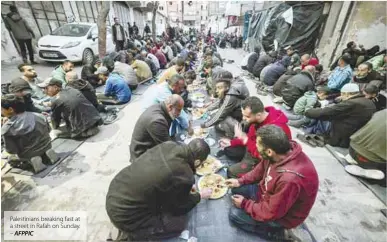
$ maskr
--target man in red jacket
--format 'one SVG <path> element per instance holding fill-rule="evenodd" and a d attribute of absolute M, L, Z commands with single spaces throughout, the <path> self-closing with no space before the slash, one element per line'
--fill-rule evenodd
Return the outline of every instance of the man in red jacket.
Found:
<path fill-rule="evenodd" d="M 221 147 L 225 148 L 225 155 L 232 159 L 241 160 L 242 161 L 229 167 L 228 172 L 228 177 L 239 177 L 253 169 L 255 165 L 260 162 L 261 158 L 256 146 L 256 131 L 263 126 L 273 124 L 282 128 L 290 140 L 291 138 L 291 131 L 287 124 L 288 120 L 283 112 L 272 107 L 268 107 L 264 108 L 262 101 L 257 97 L 249 97 L 241 104 L 243 119 L 249 126 L 247 134 L 243 132 L 240 127 L 236 127 L 235 132 L 235 136 L 238 137 L 231 140 L 223 138 L 220 142 Z"/>
<path fill-rule="evenodd" d="M 229 219 L 236 224 L 239 228 L 256 233 L 260 236 L 272 240 L 311 241 L 309 232 L 302 226 L 298 229 L 293 229 L 302 224 L 308 216 L 316 198 L 319 184 L 318 175 L 312 162 L 302 151 L 301 146 L 294 141 L 289 141 L 287 136 L 283 130 L 277 126 L 273 125 L 268 125 L 257 130 L 257 136 L 256 145 L 263 159 L 252 171 L 237 179 L 230 179 L 226 180 L 226 184 L 232 188 L 232 202 L 234 206 L 230 208 Z"/>
<path fill-rule="evenodd" d="M 312 57 L 311 58 L 309 54 L 304 54 L 301 58 L 301 68 L 303 71 L 305 67 L 309 65 L 314 66 L 318 65 L 319 63 L 318 59 Z"/>

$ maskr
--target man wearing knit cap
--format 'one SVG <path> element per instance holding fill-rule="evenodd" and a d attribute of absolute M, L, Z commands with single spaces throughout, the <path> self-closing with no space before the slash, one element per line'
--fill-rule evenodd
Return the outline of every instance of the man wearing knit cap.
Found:
<path fill-rule="evenodd" d="M 305 112 L 305 116 L 312 119 L 316 119 L 318 122 L 309 129 L 309 133 L 319 134 L 323 135 L 327 143 L 331 145 L 345 148 L 349 147 L 350 136 L 362 127 L 371 119 L 372 115 L 376 112 L 376 108 L 372 101 L 364 97 L 361 93 L 358 85 L 354 83 L 347 83 L 341 89 L 341 102 L 335 105 L 322 108 L 316 108 L 310 109 Z"/>

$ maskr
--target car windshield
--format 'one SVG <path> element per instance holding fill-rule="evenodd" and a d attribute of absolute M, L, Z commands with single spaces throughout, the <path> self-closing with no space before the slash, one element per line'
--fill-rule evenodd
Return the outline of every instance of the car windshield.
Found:
<path fill-rule="evenodd" d="M 60 27 L 53 31 L 51 35 L 60 36 L 61 36 L 80 37 L 85 36 L 88 32 L 91 27 L 90 25 L 81 25 L 69 24 Z"/>

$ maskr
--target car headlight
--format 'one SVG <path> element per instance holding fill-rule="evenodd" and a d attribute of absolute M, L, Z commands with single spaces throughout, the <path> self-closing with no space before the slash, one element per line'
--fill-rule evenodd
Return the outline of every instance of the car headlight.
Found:
<path fill-rule="evenodd" d="M 70 42 L 61 47 L 62 49 L 67 48 L 69 48 L 77 46 L 81 43 L 81 41 L 77 41 L 75 42 Z"/>

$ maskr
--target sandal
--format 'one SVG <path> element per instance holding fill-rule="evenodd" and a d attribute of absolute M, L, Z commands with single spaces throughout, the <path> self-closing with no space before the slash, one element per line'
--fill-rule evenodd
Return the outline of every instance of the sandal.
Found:
<path fill-rule="evenodd" d="M 319 135 L 311 135 L 311 136 L 319 148 L 320 147 L 324 147 L 325 145 L 325 141 L 324 137 L 323 137 Z"/>
<path fill-rule="evenodd" d="M 297 136 L 296 137 L 301 141 L 304 143 L 308 144 L 309 145 L 314 148 L 318 145 L 316 143 L 313 138 L 314 137 L 312 137 L 309 135 L 297 134 Z"/>

